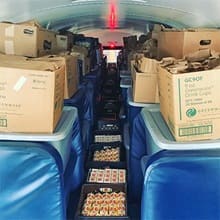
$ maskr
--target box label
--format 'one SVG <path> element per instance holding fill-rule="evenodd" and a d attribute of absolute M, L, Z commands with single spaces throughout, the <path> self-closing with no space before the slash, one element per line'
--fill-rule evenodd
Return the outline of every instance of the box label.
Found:
<path fill-rule="evenodd" d="M 0 127 L 7 127 L 7 119 L 0 119 Z"/>
<path fill-rule="evenodd" d="M 215 84 L 215 82 L 207 81 L 209 79 L 204 75 L 205 76 L 199 75 L 192 77 L 179 78 L 178 81 L 178 94 L 179 120 L 181 121 L 185 119 L 195 119 L 203 117 L 205 118 L 209 118 L 220 114 L 220 107 L 218 107 L 217 103 L 219 102 L 216 100 L 217 88 Z M 173 92 L 175 91 L 170 91 Z"/>
<path fill-rule="evenodd" d="M 199 126 L 191 127 L 183 128 L 179 128 L 179 135 L 180 137 L 187 136 L 199 135 L 206 134 L 212 134 L 213 132 L 213 126 L 211 125 L 207 125 L 203 126 Z"/>

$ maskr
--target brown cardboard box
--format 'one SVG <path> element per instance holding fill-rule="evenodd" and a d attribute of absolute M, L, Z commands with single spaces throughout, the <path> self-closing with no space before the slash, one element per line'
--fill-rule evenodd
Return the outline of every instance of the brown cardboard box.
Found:
<path fill-rule="evenodd" d="M 177 141 L 187 141 L 209 139 L 215 139 L 220 138 L 220 105 L 219 93 L 220 77 L 219 79 L 220 69 L 214 69 L 205 71 L 176 74 L 172 74 L 162 67 L 159 67 L 159 80 L 160 110 L 170 130 Z"/>
<path fill-rule="evenodd" d="M 83 62 L 83 75 L 87 74 L 88 72 L 89 74 L 90 68 L 90 58 L 88 56 L 88 49 L 84 47 L 75 45 L 72 48 L 72 52 L 75 53 L 79 53 L 81 54 L 80 57 Z"/>
<path fill-rule="evenodd" d="M 164 57 L 168 57 L 183 58 L 185 55 L 199 50 L 208 48 L 216 51 L 220 51 L 220 31 L 216 29 L 194 29 L 196 30 L 174 31 L 163 31 L 159 32 L 158 45 L 158 58 L 160 59 Z"/>
<path fill-rule="evenodd" d="M 131 60 L 130 63 L 130 65 L 131 77 L 134 78 L 135 70 L 135 60 Z"/>
<path fill-rule="evenodd" d="M 136 61 L 135 65 L 139 72 L 147 72 L 156 73 L 157 71 L 157 61 L 154 59 L 152 59 L 145 57 L 142 56 L 142 57 L 136 59 Z"/>
<path fill-rule="evenodd" d="M 88 67 L 86 65 L 86 58 L 84 54 L 79 52 L 71 52 L 71 55 L 76 56 L 78 56 L 78 59 L 82 61 L 82 74 L 85 75 Z"/>
<path fill-rule="evenodd" d="M 134 68 L 133 85 L 133 100 L 134 102 L 145 103 L 159 103 L 159 99 L 157 77 L 157 72 L 147 72 L 143 73 L 137 72 Z"/>
<path fill-rule="evenodd" d="M 144 58 L 144 54 L 136 51 L 133 51 L 129 52 L 129 53 L 127 57 L 128 67 L 129 70 L 131 70 L 131 66 L 129 65 L 131 65 L 131 61 L 134 60 L 135 61 L 142 58 L 143 56 Z"/>
<path fill-rule="evenodd" d="M 30 22 L 14 24 L 13 23 L 1 22 L 0 25 L 0 52 L 7 54 L 14 55 L 26 56 L 31 57 L 36 57 L 44 55 L 50 53 L 54 52 L 56 49 L 56 33 L 42 28 L 41 26 L 34 21 Z"/>
<path fill-rule="evenodd" d="M 49 61 L 49 62 L 53 61 L 55 62 L 60 61 L 64 63 L 65 65 L 65 75 L 64 94 L 64 99 L 67 99 L 72 97 L 77 90 L 78 88 L 79 79 L 78 72 L 77 64 L 78 56 L 76 55 L 60 54 L 58 55 L 53 55 L 36 58 L 33 60 Z"/>
<path fill-rule="evenodd" d="M 28 60 L 17 62 L 17 59 L 13 60 L 11 55 L 9 60 L 0 60 L 0 132 L 19 132 L 42 133 L 49 133 L 53 132 L 62 113 L 63 103 L 64 75 L 65 67 L 62 62 L 48 62 Z"/>
<path fill-rule="evenodd" d="M 67 51 L 68 43 L 68 37 L 64 35 L 56 35 L 57 50 L 60 51 Z"/>
<path fill-rule="evenodd" d="M 28 58 L 29 60 L 29 58 L 22 56 L 11 55 L 7 55 L 0 53 L 0 59 L 1 61 L 5 60 L 6 61 L 13 60 L 13 61 L 17 60 L 18 62 L 22 61 L 26 61 Z"/>
<path fill-rule="evenodd" d="M 74 34 L 72 32 L 68 31 L 61 31 L 60 34 L 66 36 L 67 36 L 67 50 L 70 51 L 71 51 L 71 50 L 73 46 L 74 38 Z"/>

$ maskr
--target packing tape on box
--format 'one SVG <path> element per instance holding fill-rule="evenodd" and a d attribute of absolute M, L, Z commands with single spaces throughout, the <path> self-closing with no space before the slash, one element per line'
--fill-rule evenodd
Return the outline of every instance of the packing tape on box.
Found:
<path fill-rule="evenodd" d="M 7 39 L 8 38 L 14 38 L 15 34 L 15 25 L 10 25 L 9 27 L 5 28 L 5 38 L 6 36 L 7 41 L 6 39 L 4 45 L 5 47 L 5 53 L 8 54 L 12 55 L 15 54 L 14 47 L 14 43 L 13 39 Z"/>
<path fill-rule="evenodd" d="M 14 45 L 14 41 L 12 40 L 5 40 L 5 46 L 4 44 L 5 48 L 5 53 L 9 55 L 14 55 L 15 54 Z"/>
<path fill-rule="evenodd" d="M 5 37 L 14 37 L 15 33 L 14 35 L 15 31 L 15 25 L 10 25 L 9 27 L 5 28 Z"/>

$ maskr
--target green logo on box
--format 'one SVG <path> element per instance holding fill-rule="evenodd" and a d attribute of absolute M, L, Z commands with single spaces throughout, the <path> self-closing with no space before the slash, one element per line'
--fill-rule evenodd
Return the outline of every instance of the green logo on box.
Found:
<path fill-rule="evenodd" d="M 189 117 L 194 117 L 195 116 L 197 112 L 195 108 L 191 108 L 186 111 L 186 115 Z"/>

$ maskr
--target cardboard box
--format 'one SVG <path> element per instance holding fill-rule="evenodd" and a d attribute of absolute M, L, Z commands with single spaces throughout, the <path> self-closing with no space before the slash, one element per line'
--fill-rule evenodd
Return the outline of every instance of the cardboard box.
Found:
<path fill-rule="evenodd" d="M 64 99 L 68 99 L 72 97 L 78 89 L 79 80 L 77 63 L 78 59 L 78 56 L 76 55 L 60 54 L 58 55 L 54 55 L 46 56 L 34 59 L 34 60 L 49 61 L 49 62 L 53 61 L 55 62 L 60 61 L 64 63 L 65 67 L 65 75 L 64 94 Z"/>
<path fill-rule="evenodd" d="M 196 30 L 174 31 L 162 31 L 157 33 L 159 34 L 158 41 L 158 58 L 160 59 L 164 57 L 169 57 L 182 58 L 186 55 L 188 54 L 199 50 L 208 48 L 216 51 L 220 51 L 220 31 L 216 29 L 194 29 Z"/>
<path fill-rule="evenodd" d="M 0 61 L 4 61 L 2 60 L 6 61 L 13 60 L 13 61 L 17 60 L 18 62 L 22 61 L 26 61 L 28 58 L 23 56 L 9 55 L 7 55 L 0 53 Z"/>
<path fill-rule="evenodd" d="M 11 55 L 9 60 L 0 60 L 0 132 L 9 132 L 52 133 L 54 130 L 60 118 L 63 109 L 64 75 L 65 67 L 62 62 L 48 62 L 28 60 L 17 62 L 17 59 L 13 60 Z"/>
<path fill-rule="evenodd" d="M 66 36 L 67 36 L 67 50 L 70 51 L 71 51 L 71 50 L 73 46 L 74 38 L 74 34 L 72 32 L 68 31 L 61 31 L 60 34 Z"/>
<path fill-rule="evenodd" d="M 137 58 L 135 64 L 135 65 L 139 72 L 145 72 L 156 73 L 157 71 L 157 61 L 154 59 L 152 59 L 145 57 L 142 56 L 142 57 Z"/>
<path fill-rule="evenodd" d="M 44 55 L 50 53 L 54 52 L 56 49 L 56 33 L 40 27 L 40 25 L 33 21 L 34 22 L 19 23 L 15 24 L 11 23 L 3 22 L 0 23 L 0 52 L 7 54 L 14 55 L 26 56 L 31 57 L 36 57 Z"/>
<path fill-rule="evenodd" d="M 57 50 L 60 51 L 67 51 L 68 45 L 68 37 L 64 35 L 56 35 Z"/>
<path fill-rule="evenodd" d="M 80 46 L 74 45 L 72 49 L 72 53 L 80 53 L 80 57 L 83 62 L 83 75 L 84 75 L 90 72 L 90 58 L 88 56 L 88 49 L 84 47 Z"/>
<path fill-rule="evenodd" d="M 136 51 L 132 51 L 128 54 L 127 58 L 128 56 L 127 60 L 128 64 L 128 70 L 131 70 L 131 61 L 133 60 L 137 61 L 136 60 L 141 58 L 144 57 L 144 54 Z"/>
<path fill-rule="evenodd" d="M 177 141 L 186 141 L 210 139 L 216 139 L 220 138 L 220 103 L 219 94 L 220 76 L 219 78 L 220 71 L 219 69 L 215 69 L 204 71 L 179 74 L 172 74 L 162 67 L 159 67 L 159 80 L 160 110 L 170 130 Z"/>
<path fill-rule="evenodd" d="M 133 100 L 134 102 L 147 103 L 159 103 L 158 85 L 157 80 L 157 61 L 153 59 L 143 57 L 140 59 L 136 59 L 135 66 L 135 68 L 133 68 L 132 81 L 133 79 Z M 139 71 L 137 70 L 137 66 L 139 67 Z M 140 72 L 141 69 L 144 72 Z"/>
<path fill-rule="evenodd" d="M 147 72 L 148 73 L 143 73 L 137 72 L 135 69 L 135 72 L 133 80 L 133 100 L 134 102 L 145 103 L 159 103 L 159 98 L 157 80 L 157 73 L 153 73 Z"/>
<path fill-rule="evenodd" d="M 134 78 L 135 70 L 135 60 L 131 60 L 130 63 L 130 65 L 131 77 Z"/>

